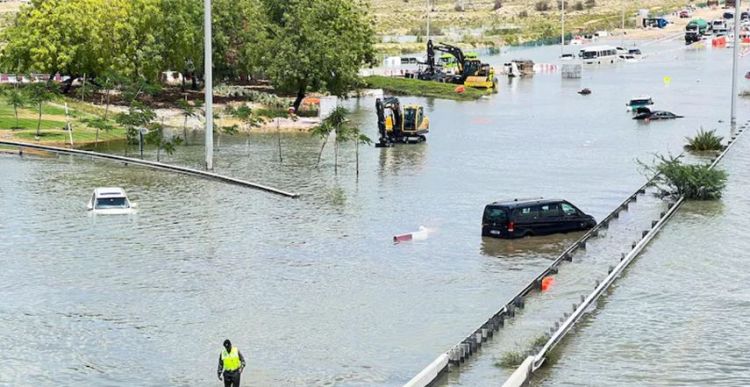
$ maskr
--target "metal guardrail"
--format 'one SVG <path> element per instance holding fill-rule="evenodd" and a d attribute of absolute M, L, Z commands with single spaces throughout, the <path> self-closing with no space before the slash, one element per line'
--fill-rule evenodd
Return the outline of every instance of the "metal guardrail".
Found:
<path fill-rule="evenodd" d="M 274 194 L 296 199 L 300 194 L 287 192 L 276 188 L 235 178 L 214 173 L 190 168 L 172 165 L 151 161 L 121 156 L 81 150 L 56 147 L 34 144 L 19 142 L 0 140 L 0 145 L 5 145 L 16 146 L 22 149 L 24 148 L 41 150 L 50 152 L 83 156 L 92 157 L 131 164 L 139 165 L 151 168 L 191 175 L 222 182 L 255 189 Z"/>
<path fill-rule="evenodd" d="M 607 276 L 601 283 L 597 283 L 593 292 L 583 299 L 580 305 L 574 305 L 572 314 L 566 317 L 561 324 L 556 323 L 550 338 L 536 355 L 528 357 L 502 386 L 505 387 L 519 387 L 527 384 L 532 374 L 542 366 L 548 353 L 558 344 L 594 303 L 612 284 L 620 276 L 624 270 L 642 251 L 658 233 L 685 201 L 684 196 L 680 196 L 674 203 L 668 203 L 668 211 L 661 213 L 660 220 L 652 222 L 652 228 L 643 232 L 642 238 L 633 245 L 631 250 L 628 254 L 623 256 L 615 267 L 611 268 Z M 749 125 L 747 124 L 734 133 L 732 133 L 727 145 L 721 153 L 713 160 L 708 168 L 713 169 L 725 156 L 734 145 L 739 137 Z"/>
<path fill-rule="evenodd" d="M 524 307 L 524 298 L 536 289 L 540 289 L 543 278 L 558 271 L 558 266 L 564 261 L 572 261 L 573 254 L 579 249 L 585 249 L 588 240 L 599 235 L 600 230 L 608 228 L 611 221 L 619 217 L 620 212 L 629 208 L 630 203 L 637 201 L 638 195 L 645 194 L 646 190 L 652 183 L 653 179 L 647 182 L 628 197 L 601 221 L 566 249 L 549 265 L 512 298 L 497 312 L 465 338 L 445 352 L 439 355 L 434 361 L 403 386 L 410 387 L 429 386 L 441 375 L 450 369 L 450 365 L 458 365 L 466 360 L 476 353 L 479 347 L 490 338 L 504 325 L 504 320 L 509 317 L 514 317 L 516 309 Z"/>

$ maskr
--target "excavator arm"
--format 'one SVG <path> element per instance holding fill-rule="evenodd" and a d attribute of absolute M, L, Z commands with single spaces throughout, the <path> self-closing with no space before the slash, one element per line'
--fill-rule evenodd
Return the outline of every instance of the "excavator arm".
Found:
<path fill-rule="evenodd" d="M 378 120 L 379 142 L 383 143 L 388 141 L 388 130 L 392 130 L 396 135 L 400 135 L 403 120 L 400 102 L 398 98 L 392 97 L 382 99 L 378 98 L 376 101 L 376 109 Z M 388 126 L 387 119 L 392 116 L 392 120 Z M 386 117 L 386 109 L 390 110 L 390 114 Z"/>

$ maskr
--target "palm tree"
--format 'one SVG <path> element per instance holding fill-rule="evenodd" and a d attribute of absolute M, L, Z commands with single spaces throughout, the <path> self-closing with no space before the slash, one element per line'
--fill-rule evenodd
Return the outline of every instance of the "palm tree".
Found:
<path fill-rule="evenodd" d="M 323 151 L 328 141 L 330 134 L 333 130 L 333 127 L 328 123 L 324 121 L 324 122 L 310 130 L 311 135 L 322 138 L 323 142 L 318 155 L 317 160 L 316 167 L 320 163 L 322 156 Z"/>
<path fill-rule="evenodd" d="M 372 139 L 365 135 L 360 132 L 359 128 L 355 128 L 354 131 L 355 148 L 356 158 L 356 175 L 359 176 L 359 145 L 367 145 L 372 144 Z"/>
<path fill-rule="evenodd" d="M 189 145 L 188 142 L 187 123 L 189 118 L 197 116 L 196 107 L 198 107 L 200 101 L 196 101 L 195 104 L 196 106 L 190 104 L 190 103 L 187 99 L 187 94 L 184 100 L 178 100 L 178 108 L 182 110 L 182 113 L 184 117 L 183 128 L 183 136 L 185 141 L 185 145 Z"/>
<path fill-rule="evenodd" d="M 24 107 L 26 103 L 26 99 L 23 93 L 16 88 L 13 88 L 6 91 L 5 96 L 6 100 L 9 105 L 13 107 L 14 111 L 16 124 L 13 129 L 20 129 L 18 113 L 18 109 Z"/>

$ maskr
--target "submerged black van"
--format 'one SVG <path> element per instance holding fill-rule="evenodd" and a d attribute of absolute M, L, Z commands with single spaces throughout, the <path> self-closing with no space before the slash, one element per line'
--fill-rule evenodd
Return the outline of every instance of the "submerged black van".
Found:
<path fill-rule="evenodd" d="M 489 204 L 485 207 L 482 222 L 482 236 L 488 236 L 500 238 L 511 238 L 586 230 L 594 227 L 597 223 L 593 217 L 584 213 L 572 204 L 564 200 L 554 199 L 517 199 L 505 201 L 500 201 Z"/>

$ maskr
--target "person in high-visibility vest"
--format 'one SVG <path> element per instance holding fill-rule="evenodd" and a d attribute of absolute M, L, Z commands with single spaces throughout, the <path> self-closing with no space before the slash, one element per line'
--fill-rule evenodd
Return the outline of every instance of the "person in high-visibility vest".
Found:
<path fill-rule="evenodd" d="M 219 380 L 222 380 L 222 373 L 225 387 L 240 387 L 240 376 L 246 364 L 243 356 L 236 347 L 232 346 L 231 341 L 227 339 L 223 344 L 224 348 L 220 354 L 217 373 Z"/>

